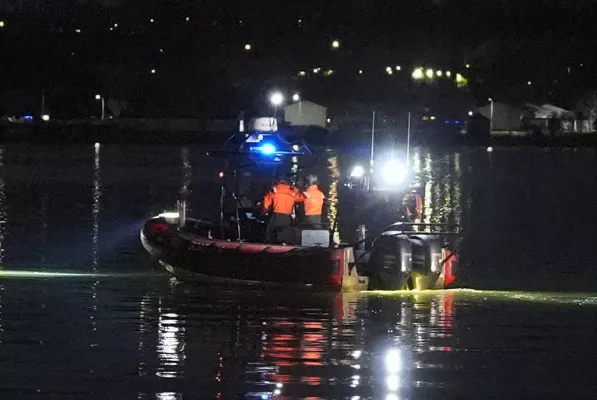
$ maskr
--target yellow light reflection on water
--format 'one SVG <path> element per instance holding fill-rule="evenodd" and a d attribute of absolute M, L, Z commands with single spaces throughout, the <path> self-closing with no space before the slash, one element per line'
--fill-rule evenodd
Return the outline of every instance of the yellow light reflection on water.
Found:
<path fill-rule="evenodd" d="M 562 292 L 538 292 L 516 291 L 500 291 L 467 289 L 447 289 L 443 290 L 381 291 L 370 291 L 362 292 L 363 295 L 369 295 L 393 297 L 401 298 L 410 297 L 417 299 L 417 301 L 432 301 L 437 298 L 446 295 L 452 295 L 455 301 L 462 300 L 489 301 L 521 301 L 537 303 L 556 304 L 564 304 L 586 306 L 597 306 L 597 294 L 581 292 L 576 293 Z"/>
<path fill-rule="evenodd" d="M 0 278 L 127 278 L 131 279 L 146 278 L 163 275 L 169 275 L 165 273 L 154 274 L 145 272 L 117 273 L 87 273 L 75 272 L 53 271 L 47 271 L 39 270 L 41 271 L 29 270 L 4 270 L 0 265 Z"/>
<path fill-rule="evenodd" d="M 40 271 L 28 271 L 6 270 L 0 270 L 0 277 L 11 277 L 26 278 L 30 277 L 37 278 L 47 278 L 70 277 L 94 277 L 100 274 L 88 273 L 74 273 L 62 272 Z"/>

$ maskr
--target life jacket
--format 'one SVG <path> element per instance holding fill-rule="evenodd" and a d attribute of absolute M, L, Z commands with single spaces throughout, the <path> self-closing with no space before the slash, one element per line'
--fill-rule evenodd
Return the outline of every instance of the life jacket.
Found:
<path fill-rule="evenodd" d="M 272 188 L 265 196 L 263 202 L 263 207 L 266 212 L 271 211 L 278 214 L 292 215 L 294 205 L 298 195 L 298 190 L 283 182 L 281 182 Z"/>
<path fill-rule="evenodd" d="M 299 201 L 304 201 L 305 215 L 308 216 L 321 215 L 324 202 L 325 198 L 324 194 L 320 191 L 317 185 L 310 185 L 299 197 Z"/>

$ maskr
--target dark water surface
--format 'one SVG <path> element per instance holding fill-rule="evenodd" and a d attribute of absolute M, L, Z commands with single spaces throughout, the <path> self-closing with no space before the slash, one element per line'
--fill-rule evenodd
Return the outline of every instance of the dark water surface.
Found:
<path fill-rule="evenodd" d="M 139 245 L 138 233 L 144 219 L 174 205 L 176 190 L 188 183 L 194 188 L 191 207 L 193 215 L 212 216 L 218 196 L 216 181 L 220 166 L 194 147 L 66 146 L 0 145 L 0 399 L 320 399 L 597 399 L 597 258 L 594 250 L 597 239 L 597 154 L 592 150 L 495 149 L 493 153 L 474 148 L 457 151 L 414 149 L 413 166 L 426 189 L 426 221 L 460 222 L 465 228 L 459 284 L 468 289 L 414 293 L 372 293 L 345 295 L 226 290 L 180 284 L 152 264 Z M 329 209 L 342 215 L 342 190 L 328 178 L 346 171 L 348 160 L 330 154 L 318 168 L 330 199 L 341 203 Z M 349 214 L 345 212 L 340 236 L 348 239 L 352 233 Z"/>

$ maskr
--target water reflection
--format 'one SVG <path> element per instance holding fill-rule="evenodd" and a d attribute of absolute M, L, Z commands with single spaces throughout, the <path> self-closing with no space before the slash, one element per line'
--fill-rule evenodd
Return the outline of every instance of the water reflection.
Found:
<path fill-rule="evenodd" d="M 93 226 L 92 231 L 92 264 L 93 272 L 97 273 L 98 260 L 99 256 L 99 218 L 101 194 L 101 180 L 100 157 L 100 144 L 96 143 L 94 147 L 93 185 L 92 194 L 93 203 L 92 206 L 92 222 Z"/>
<path fill-rule="evenodd" d="M 0 337 L 8 352 L 0 361 L 0 369 L 16 364 L 21 377 L 34 373 L 36 387 L 47 385 L 67 399 L 71 393 L 92 390 L 97 397 L 106 398 L 108 393 L 122 392 L 122 396 L 132 391 L 139 400 L 170 399 L 349 399 L 468 398 L 469 385 L 476 385 L 480 398 L 489 398 L 502 381 L 512 381 L 515 388 L 524 386 L 530 378 L 532 385 L 557 377 L 549 389 L 559 393 L 557 384 L 565 378 L 575 384 L 571 390 L 577 395 L 591 386 L 594 378 L 586 366 L 596 353 L 593 331 L 595 297 L 511 294 L 465 291 L 442 291 L 411 293 L 389 293 L 335 294 L 235 290 L 178 284 L 172 282 L 119 277 L 113 280 L 104 277 L 99 288 L 102 307 L 96 311 L 89 311 L 88 285 L 94 280 L 9 280 L 12 303 L 19 304 L 18 311 L 2 315 L 3 327 L 10 326 Z M 90 335 L 86 316 L 97 314 L 102 335 Z M 22 320 L 23 308 L 47 318 Z M 545 315 L 550 315 L 549 329 L 542 329 Z M 579 306 L 578 300 L 593 302 L 588 306 Z M 540 364 L 550 362 L 549 374 Z M 557 365 L 567 365 L 566 371 L 557 371 Z M 33 298 L 46 306 L 42 312 Z M 49 354 L 66 354 L 62 357 L 48 358 Z M 67 304 L 72 305 L 67 314 L 62 311 Z M 95 347 L 81 346 L 95 342 Z M 576 339 L 570 342 L 567 333 Z"/>
<path fill-rule="evenodd" d="M 100 246 L 99 220 L 100 216 L 101 184 L 100 153 L 101 143 L 95 143 L 94 148 L 93 178 L 92 193 L 92 233 L 92 272 L 97 275 L 98 269 Z M 90 318 L 93 332 L 97 332 L 97 314 L 99 305 L 98 292 L 99 280 L 96 280 L 92 286 L 92 306 L 93 312 Z M 91 343 L 92 348 L 93 347 L 97 346 L 97 343 Z"/>
<path fill-rule="evenodd" d="M 4 261 L 4 244 L 6 235 L 7 213 L 7 202 L 5 190 L 4 175 L 4 146 L 0 144 L 0 272 L 5 268 L 3 267 Z M 0 344 L 3 340 L 2 333 L 3 335 L 3 309 L 4 287 L 1 279 L 0 282 Z"/>
<path fill-rule="evenodd" d="M 260 342 L 260 361 L 251 364 L 246 370 L 251 386 L 262 390 L 249 390 L 244 398 L 296 398 L 323 399 L 331 393 L 347 398 L 404 398 L 409 396 L 412 387 L 425 383 L 413 376 L 419 368 L 427 368 L 424 360 L 433 352 L 449 351 L 451 338 L 452 293 L 444 293 L 436 298 L 428 295 L 419 297 L 409 296 L 394 298 L 384 296 L 339 294 L 331 298 L 321 299 L 321 309 L 312 308 L 313 316 L 306 312 L 290 318 L 267 318 L 260 323 L 262 327 L 257 336 Z M 434 368 L 443 368 L 436 363 Z"/>
<path fill-rule="evenodd" d="M 183 398 L 182 394 L 177 393 L 173 392 L 163 392 L 161 393 L 156 393 L 155 398 L 157 400 L 182 400 Z"/>
<path fill-rule="evenodd" d="M 5 191 L 4 168 L 4 146 L 0 144 L 0 270 L 3 268 L 4 256 L 5 251 L 4 244 L 7 231 L 6 229 L 8 216 L 7 213 L 8 208 L 6 195 Z"/>
<path fill-rule="evenodd" d="M 158 365 L 156 375 L 162 378 L 180 378 L 184 377 L 184 362 L 186 358 L 185 349 L 185 333 L 184 318 L 175 312 L 175 308 L 171 308 L 160 299 L 158 309 L 158 337 L 156 351 L 158 358 Z"/>

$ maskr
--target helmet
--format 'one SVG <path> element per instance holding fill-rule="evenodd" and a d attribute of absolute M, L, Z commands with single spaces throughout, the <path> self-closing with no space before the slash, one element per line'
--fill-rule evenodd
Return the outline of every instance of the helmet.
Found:
<path fill-rule="evenodd" d="M 281 174 L 277 176 L 275 181 L 278 183 L 284 182 L 285 183 L 290 183 L 290 179 L 288 175 L 286 174 Z"/>

